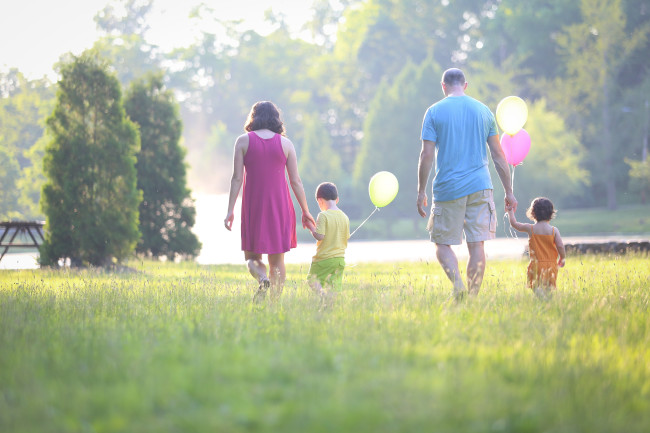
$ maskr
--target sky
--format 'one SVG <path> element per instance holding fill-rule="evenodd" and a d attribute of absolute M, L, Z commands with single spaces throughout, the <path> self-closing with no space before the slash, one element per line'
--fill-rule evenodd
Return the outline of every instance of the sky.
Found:
<path fill-rule="evenodd" d="M 57 79 L 52 68 L 62 54 L 70 52 L 77 55 L 91 47 L 100 36 L 94 21 L 94 16 L 108 4 L 111 0 L 2 0 L 0 19 L 0 72 L 16 67 L 30 79 L 42 78 L 45 74 L 52 79 Z M 203 3 L 215 10 L 221 18 L 226 20 L 243 19 L 242 27 L 258 30 L 262 34 L 269 29 L 264 24 L 264 11 L 269 9 L 285 15 L 290 29 L 297 32 L 310 15 L 311 0 L 154 0 L 152 12 L 149 19 L 151 29 L 147 37 L 149 42 L 159 46 L 165 51 L 191 44 L 195 39 L 198 29 L 192 27 L 188 14 L 194 6 Z"/>

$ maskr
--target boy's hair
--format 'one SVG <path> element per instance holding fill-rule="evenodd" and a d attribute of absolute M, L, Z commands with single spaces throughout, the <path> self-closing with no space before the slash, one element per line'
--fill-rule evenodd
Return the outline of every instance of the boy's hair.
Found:
<path fill-rule="evenodd" d="M 556 211 L 552 202 L 548 198 L 542 197 L 538 197 L 532 201 L 530 206 L 527 210 L 526 214 L 529 219 L 536 221 L 549 221 L 555 217 Z"/>
<path fill-rule="evenodd" d="M 316 199 L 321 198 L 325 200 L 336 200 L 338 197 L 338 193 L 337 188 L 334 183 L 328 182 L 324 182 L 317 186 L 316 195 Z"/>

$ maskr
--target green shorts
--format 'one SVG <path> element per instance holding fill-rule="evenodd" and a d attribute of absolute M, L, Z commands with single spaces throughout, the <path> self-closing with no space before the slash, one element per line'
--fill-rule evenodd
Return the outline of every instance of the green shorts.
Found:
<path fill-rule="evenodd" d="M 315 277 L 323 287 L 330 287 L 338 290 L 342 290 L 342 283 L 343 271 L 345 267 L 345 261 L 343 257 L 335 257 L 316 262 L 312 262 L 309 271 L 309 277 L 310 279 Z"/>

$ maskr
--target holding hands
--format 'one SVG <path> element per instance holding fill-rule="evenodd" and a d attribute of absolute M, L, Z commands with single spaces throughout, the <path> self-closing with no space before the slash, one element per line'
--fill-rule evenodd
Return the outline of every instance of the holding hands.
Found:
<path fill-rule="evenodd" d="M 316 223 L 313 217 L 308 211 L 302 213 L 302 222 L 303 228 L 305 228 L 311 231 L 312 233 L 315 229 Z"/>
<path fill-rule="evenodd" d="M 518 203 L 513 193 L 506 193 L 505 198 L 505 210 L 508 211 L 512 210 L 512 212 L 516 212 Z"/>

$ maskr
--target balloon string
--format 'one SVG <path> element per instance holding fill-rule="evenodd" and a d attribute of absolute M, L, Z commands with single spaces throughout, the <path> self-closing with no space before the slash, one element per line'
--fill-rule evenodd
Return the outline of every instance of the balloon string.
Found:
<path fill-rule="evenodd" d="M 508 213 L 505 213 L 503 217 L 504 227 L 504 232 L 506 236 L 506 237 L 510 237 L 518 240 L 518 236 L 516 231 L 511 226 L 509 221 L 509 217 Z"/>
<path fill-rule="evenodd" d="M 506 237 L 510 237 L 518 239 L 517 233 L 510 224 L 509 220 L 509 216 L 507 212 L 503 216 L 504 226 L 504 232 Z M 512 167 L 511 176 L 511 187 L 514 193 L 515 166 L 515 165 L 510 164 L 509 167 Z"/>
<path fill-rule="evenodd" d="M 350 234 L 350 238 L 365 224 L 376 211 L 379 211 L 379 209 L 377 206 L 373 211 L 358 227 Z"/>

